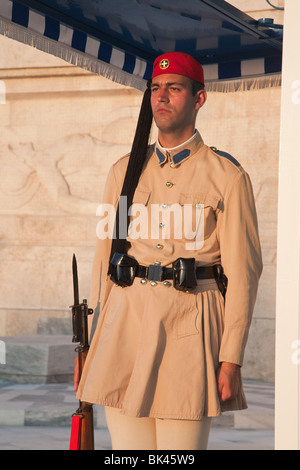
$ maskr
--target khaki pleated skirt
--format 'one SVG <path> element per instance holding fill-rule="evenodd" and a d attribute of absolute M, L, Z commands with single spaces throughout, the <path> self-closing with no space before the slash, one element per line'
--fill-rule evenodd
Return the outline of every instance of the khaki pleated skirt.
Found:
<path fill-rule="evenodd" d="M 218 416 L 223 411 L 247 408 L 241 378 L 238 397 L 221 407 L 218 397 L 216 374 L 219 363 L 219 352 L 224 324 L 224 300 L 214 280 L 198 281 L 197 289 L 189 293 L 180 292 L 171 287 L 166 287 L 160 282 L 153 288 L 149 282 L 143 285 L 137 277 L 132 286 L 124 288 L 113 285 L 101 314 L 104 318 L 102 327 L 95 332 L 77 396 L 83 401 L 119 408 L 128 416 L 199 420 L 205 416 Z"/>

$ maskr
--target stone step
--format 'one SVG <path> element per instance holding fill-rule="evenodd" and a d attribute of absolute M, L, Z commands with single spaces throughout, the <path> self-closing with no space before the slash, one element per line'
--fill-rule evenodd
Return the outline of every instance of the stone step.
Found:
<path fill-rule="evenodd" d="M 31 426 L 70 427 L 72 415 L 78 407 L 78 401 L 75 396 L 73 385 L 69 383 L 62 384 L 15 384 L 1 383 L 0 388 L 0 426 Z M 236 429 L 274 429 L 273 384 L 263 384 L 259 382 L 245 381 L 245 390 L 249 406 L 248 410 L 235 412 L 226 412 L 221 417 L 213 418 L 212 425 L 214 429 L 218 427 Z M 104 409 L 101 405 L 94 405 L 94 428 L 106 428 Z M 260 406 L 256 404 L 258 399 Z"/>
<path fill-rule="evenodd" d="M 70 315 L 70 318 L 42 317 L 38 318 L 37 334 L 50 335 L 67 335 L 71 337 L 73 329 L 72 324 L 72 319 Z"/>
<path fill-rule="evenodd" d="M 1 344 L 5 346 L 5 364 L 0 364 L 0 381 L 4 382 L 23 383 L 45 384 L 50 383 L 64 383 L 73 381 L 73 377 L 74 361 L 76 357 L 75 346 L 72 342 L 72 337 L 67 335 L 50 335 L 38 334 L 40 335 L 16 336 L 0 337 Z"/>

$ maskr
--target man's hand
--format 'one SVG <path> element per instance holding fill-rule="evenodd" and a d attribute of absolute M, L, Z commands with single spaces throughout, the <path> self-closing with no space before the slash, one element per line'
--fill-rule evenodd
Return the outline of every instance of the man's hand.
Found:
<path fill-rule="evenodd" d="M 223 403 L 229 400 L 236 398 L 239 388 L 239 372 L 240 366 L 232 363 L 224 362 L 220 364 L 217 374 L 217 379 L 218 391 L 220 403 Z"/>

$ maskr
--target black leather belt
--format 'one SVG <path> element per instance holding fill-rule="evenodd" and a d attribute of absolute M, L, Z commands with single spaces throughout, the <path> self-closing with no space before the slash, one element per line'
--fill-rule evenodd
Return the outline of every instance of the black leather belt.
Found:
<path fill-rule="evenodd" d="M 173 268 L 169 268 L 156 264 L 147 266 L 143 266 L 138 264 L 136 269 L 135 276 L 141 278 L 156 281 L 173 280 Z M 213 266 L 206 266 L 208 267 L 202 266 L 204 267 L 196 267 L 196 278 L 200 280 L 201 279 L 208 279 L 216 277 L 215 270 Z"/>
<path fill-rule="evenodd" d="M 175 289 L 188 292 L 197 286 L 197 280 L 206 279 L 215 279 L 219 288 L 224 296 L 226 291 L 227 283 L 227 279 L 223 272 L 223 267 L 219 264 L 211 266 L 195 266 L 196 261 L 195 258 L 178 258 L 172 263 L 172 267 L 161 266 L 158 262 L 147 266 L 140 265 L 135 258 L 128 255 L 116 252 L 113 256 L 110 262 L 109 272 L 111 280 L 121 287 L 130 287 L 133 283 L 136 276 L 146 280 L 152 281 L 152 285 L 156 285 L 157 282 L 172 280 Z"/>

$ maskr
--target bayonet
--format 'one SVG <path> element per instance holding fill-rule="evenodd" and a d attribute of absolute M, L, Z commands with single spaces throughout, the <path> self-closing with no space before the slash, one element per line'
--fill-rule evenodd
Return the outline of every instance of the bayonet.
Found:
<path fill-rule="evenodd" d="M 75 254 L 73 254 L 72 268 L 73 276 L 73 281 L 74 299 L 74 305 L 80 304 L 79 303 L 79 292 L 78 279 L 77 262 Z"/>

